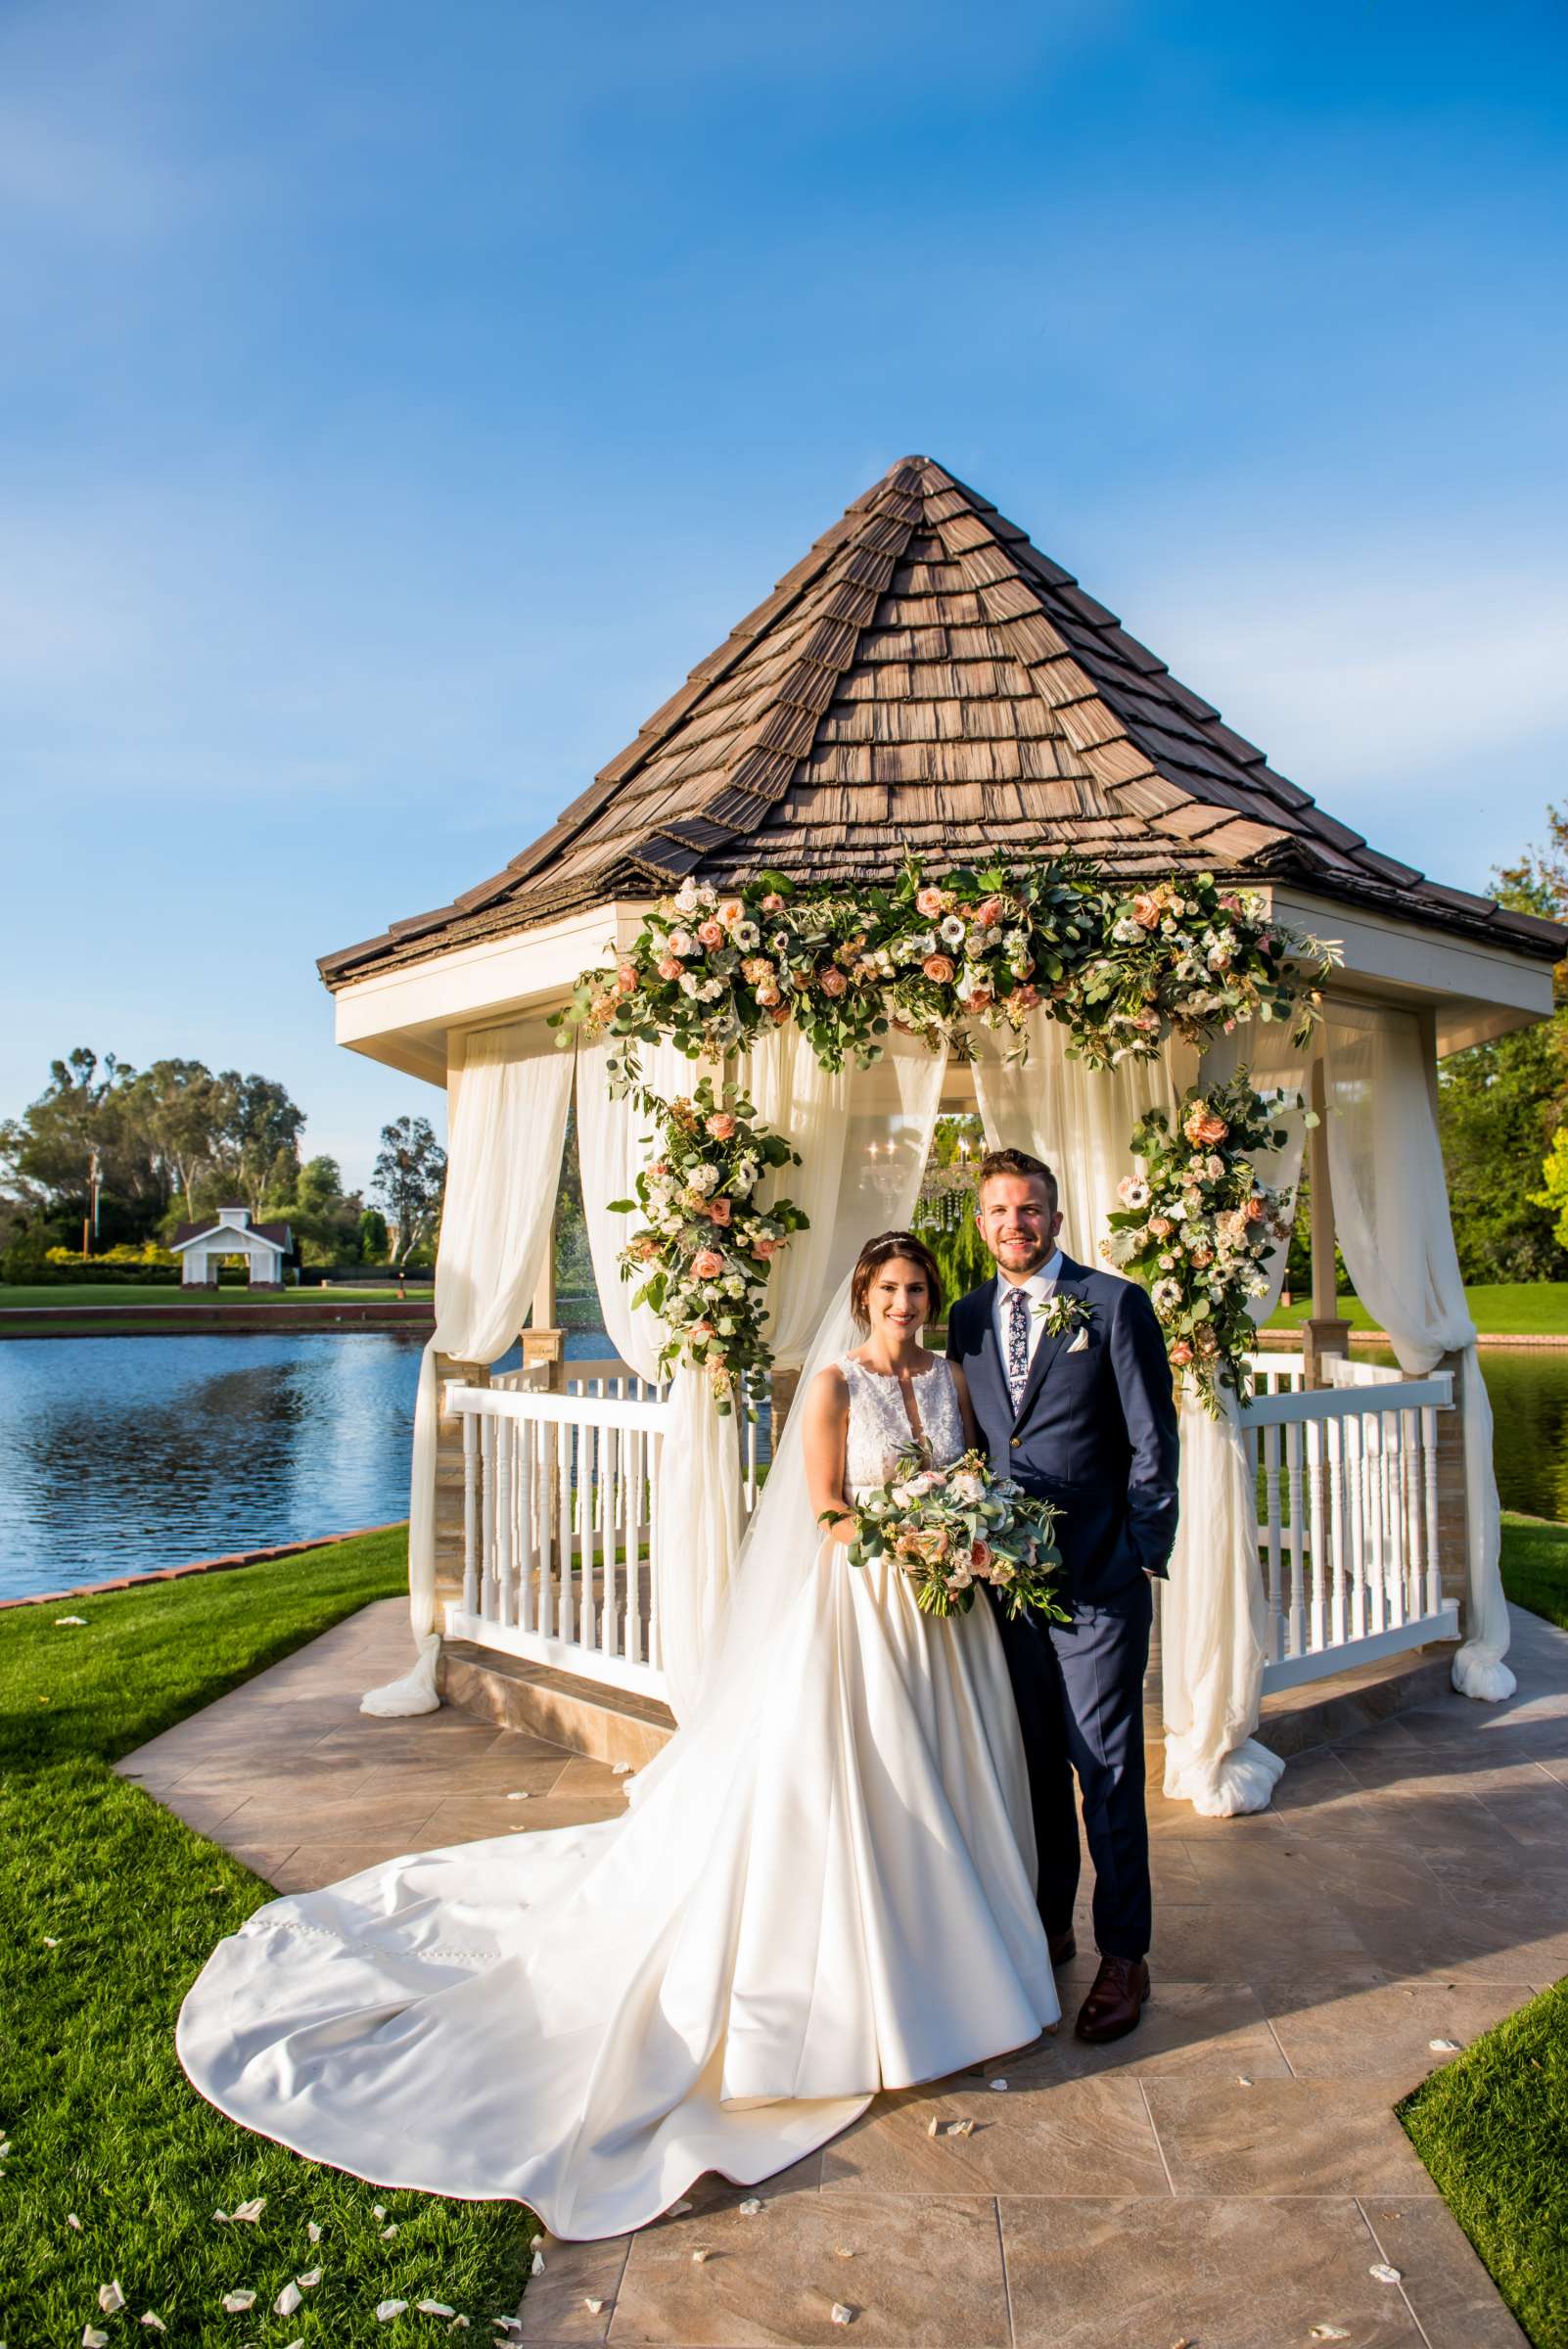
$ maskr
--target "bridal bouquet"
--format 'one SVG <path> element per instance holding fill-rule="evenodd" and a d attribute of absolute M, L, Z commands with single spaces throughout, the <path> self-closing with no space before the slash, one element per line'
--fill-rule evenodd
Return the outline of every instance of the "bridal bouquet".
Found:
<path fill-rule="evenodd" d="M 901 1457 L 891 1482 L 864 1495 L 856 1505 L 857 1535 L 849 1549 L 849 1562 L 857 1568 L 888 1555 L 913 1581 L 919 1609 L 942 1618 L 970 1609 L 977 1584 L 990 1583 L 1010 1617 L 1033 1607 L 1053 1621 L 1068 1622 L 1071 1616 L 1058 1595 L 1055 1579 L 1062 1561 L 1053 1537 L 1059 1510 L 1047 1500 L 1027 1497 L 1015 1481 L 994 1476 L 982 1453 L 973 1450 L 943 1469 L 929 1466 L 913 1449 Z"/>

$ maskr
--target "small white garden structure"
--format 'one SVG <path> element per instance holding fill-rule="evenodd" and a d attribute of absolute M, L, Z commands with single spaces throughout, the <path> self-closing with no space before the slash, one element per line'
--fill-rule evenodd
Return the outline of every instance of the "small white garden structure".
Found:
<path fill-rule="evenodd" d="M 285 1258 L 293 1249 L 292 1231 L 286 1221 L 252 1222 L 250 1210 L 241 1204 L 218 1208 L 215 1216 L 199 1222 L 179 1226 L 169 1248 L 182 1259 L 182 1286 L 217 1286 L 222 1261 L 239 1255 L 248 1262 L 250 1287 L 282 1287 Z"/>
<path fill-rule="evenodd" d="M 912 851 L 934 878 L 955 864 L 1080 856 L 1129 891 L 1199 870 L 1268 895 L 1278 921 L 1343 949 L 1311 1045 L 1256 1022 L 1217 1040 L 1202 1071 L 1307 1092 L 1323 1115 L 1310 1138 L 1314 1305 L 1299 1356 L 1261 1355 L 1255 1400 L 1215 1419 L 1183 1410 L 1182 1526 L 1161 1622 L 1167 1790 L 1216 1814 L 1264 1804 L 1280 1765 L 1253 1739 L 1263 1694 L 1402 1650 L 1455 1639 L 1454 1683 L 1482 1698 L 1509 1691 L 1490 1416 L 1451 1232 L 1434 1107 L 1439 1058 L 1547 1014 L 1560 929 L 1425 879 L 1324 814 L 988 503 L 928 459 L 907 458 L 863 495 L 534 846 L 460 900 L 322 960 L 342 1043 L 448 1090 L 450 1174 L 411 1478 L 411 1601 L 415 1627 L 679 1707 L 756 1486 L 745 1423 L 697 1409 L 688 1371 L 658 1385 L 659 1324 L 630 1309 L 615 1264 L 647 1122 L 608 1094 L 602 1042 L 559 1050 L 547 1023 L 584 970 L 617 962 L 653 899 L 690 877 L 727 889 L 775 869 L 807 888 L 845 876 L 886 884 Z M 740 1082 L 804 1157 L 780 1186 L 811 1216 L 769 1285 L 776 1408 L 839 1280 L 869 1233 L 908 1221 L 939 1113 L 979 1109 L 989 1141 L 1030 1147 L 1058 1170 L 1071 1253 L 1096 1263 L 1135 1121 L 1193 1082 L 1197 1055 L 1173 1039 L 1158 1058 L 1088 1071 L 1041 1008 L 1022 1067 L 980 1030 L 972 1061 L 896 1035 L 878 1065 L 830 1076 L 792 1024 L 739 1057 Z M 615 1358 L 562 1365 L 548 1272 L 553 1207 L 574 1082 L 589 1239 Z M 1354 1363 L 1332 1285 L 1336 1235 L 1358 1292 L 1391 1337 L 1402 1370 Z M 690 1089 L 695 1068 L 663 1044 L 643 1047 L 644 1078 L 664 1097 Z M 1293 1188 L 1305 1146 L 1300 1119 L 1268 1180 Z M 490 1379 L 532 1307 L 522 1373 Z"/>

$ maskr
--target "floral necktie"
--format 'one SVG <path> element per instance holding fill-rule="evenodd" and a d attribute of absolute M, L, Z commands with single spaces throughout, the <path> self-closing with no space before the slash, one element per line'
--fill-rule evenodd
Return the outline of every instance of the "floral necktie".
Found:
<path fill-rule="evenodd" d="M 1015 1414 L 1021 1403 L 1029 1370 L 1028 1327 L 1029 1298 L 1025 1289 L 1014 1287 L 1009 1298 L 1006 1376 Z"/>

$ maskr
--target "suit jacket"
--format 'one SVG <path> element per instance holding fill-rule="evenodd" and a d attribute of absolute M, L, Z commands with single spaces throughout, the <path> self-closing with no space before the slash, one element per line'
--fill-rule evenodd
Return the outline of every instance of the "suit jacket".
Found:
<path fill-rule="evenodd" d="M 1134 1584 L 1141 1573 L 1165 1575 L 1176 1529 L 1178 1436 L 1171 1371 L 1157 1319 L 1144 1289 L 1128 1279 L 1086 1268 L 1064 1255 L 1055 1292 L 1081 1295 L 1090 1309 L 1084 1346 L 1073 1347 L 1078 1331 L 1039 1337 L 1018 1410 L 1013 1408 L 994 1329 L 995 1277 L 954 1304 L 947 1324 L 947 1357 L 962 1368 L 994 1473 L 1012 1476 L 1029 1494 L 1055 1500 L 1063 1511 L 1057 1530 L 1069 1600 L 1096 1604 Z"/>

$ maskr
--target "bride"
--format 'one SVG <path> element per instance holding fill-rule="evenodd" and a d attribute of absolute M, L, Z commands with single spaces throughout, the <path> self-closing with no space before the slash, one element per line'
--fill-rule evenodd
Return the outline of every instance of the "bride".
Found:
<path fill-rule="evenodd" d="M 625 1817 L 577 1828 L 484 1840 L 392 1860 L 325 1890 L 273 1901 L 217 1948 L 183 2004 L 176 2044 L 192 2084 L 231 2118 L 302 2153 L 388 2187 L 528 2203 L 557 2237 L 607 2237 L 647 2224 L 708 2170 L 750 2185 L 790 2165 L 855 2120 L 879 2089 L 910 2087 L 1031 2042 L 1060 2014 L 1035 1892 L 1035 1848 L 1024 1758 L 1000 1639 L 988 1603 L 943 1621 L 919 1613 L 906 1578 L 887 1564 L 850 1566 L 855 1493 L 883 1482 L 912 1442 L 943 1466 L 976 1439 L 962 1376 L 917 1342 L 943 1309 L 938 1266 L 917 1236 L 894 1231 L 868 1242 L 819 1340 L 743 1550 L 724 1628 L 688 1721 L 633 1783 Z"/>

